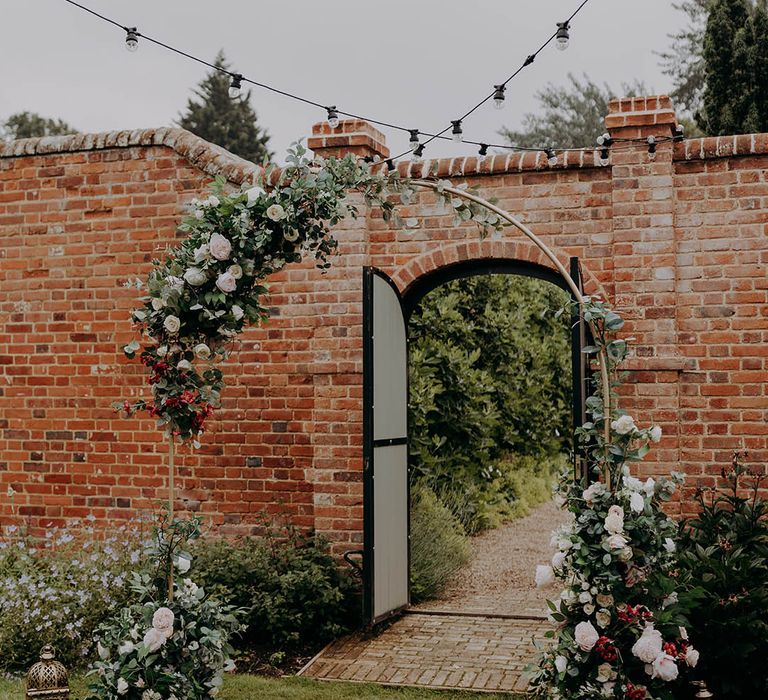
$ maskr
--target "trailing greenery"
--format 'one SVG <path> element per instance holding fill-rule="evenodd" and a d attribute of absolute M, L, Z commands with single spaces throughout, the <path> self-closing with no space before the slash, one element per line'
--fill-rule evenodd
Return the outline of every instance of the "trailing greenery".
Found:
<path fill-rule="evenodd" d="M 345 632 L 359 622 L 358 584 L 346 571 L 342 571 L 330 553 L 326 539 L 290 527 L 282 529 L 267 526 L 260 538 L 243 538 L 233 542 L 220 539 L 200 539 L 193 548 L 193 571 L 196 578 L 208 591 L 227 603 L 243 609 L 246 627 L 238 643 L 243 646 L 266 646 L 278 650 L 287 648 L 316 647 Z"/>
<path fill-rule="evenodd" d="M 247 90 L 239 97 L 233 99 L 229 96 L 230 76 L 213 69 L 194 91 L 197 100 L 189 99 L 185 113 L 179 118 L 179 125 L 206 140 L 216 144 L 245 159 L 258 163 L 273 156 L 268 147 L 269 137 L 265 130 L 258 125 L 256 113 L 250 103 L 251 91 Z M 229 67 L 222 50 L 215 59 L 214 64 L 229 71 Z"/>
<path fill-rule="evenodd" d="M 522 464 L 510 455 L 535 457 L 539 462 L 528 462 L 525 468 L 547 477 L 553 457 L 570 448 L 570 409 L 571 387 L 569 320 L 553 313 L 567 303 L 568 294 L 548 282 L 511 275 L 486 275 L 452 281 L 426 296 L 410 318 L 410 415 L 412 482 L 429 487 L 459 517 L 469 534 L 497 524 L 500 518 L 513 516 L 523 489 L 512 474 Z"/>
<path fill-rule="evenodd" d="M 410 533 L 411 537 L 411 601 L 415 603 L 439 597 L 454 577 L 469 562 L 470 552 L 469 542 L 462 525 L 446 506 L 442 504 L 431 490 L 424 486 L 418 486 L 411 491 Z"/>
<path fill-rule="evenodd" d="M 768 503 L 757 495 L 766 478 L 750 474 L 736 455 L 731 471 L 723 470 L 721 490 L 699 489 L 695 497 L 701 512 L 697 517 L 681 524 L 680 558 L 681 577 L 689 584 L 689 591 L 680 599 L 691 607 L 688 614 L 702 655 L 700 674 L 717 698 L 749 698 L 768 697 L 768 675 L 764 671 L 768 648 Z"/>

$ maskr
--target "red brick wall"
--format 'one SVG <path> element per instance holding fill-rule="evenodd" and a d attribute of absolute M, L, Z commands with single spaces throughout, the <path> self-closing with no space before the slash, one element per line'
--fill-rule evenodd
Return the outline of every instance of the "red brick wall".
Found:
<path fill-rule="evenodd" d="M 122 520 L 157 505 L 166 491 L 165 446 L 151 421 L 119 418 L 110 403 L 144 390 L 146 379 L 138 364 L 125 361 L 119 348 L 132 336 L 127 314 L 140 292 L 123 284 L 146 276 L 151 259 L 175 238 L 175 226 L 187 202 L 218 172 L 237 184 L 253 176 L 254 167 L 178 129 L 20 141 L 0 148 L 0 522 L 16 509 L 36 526 L 91 513 L 104 520 Z M 479 164 L 474 157 L 438 161 L 439 175 L 475 185 L 525 222 L 562 256 L 579 255 L 586 273 L 588 290 L 609 298 L 628 319 L 627 331 L 637 339 L 622 403 L 641 422 L 660 421 L 666 436 L 641 469 L 650 475 L 680 468 L 690 474 L 689 489 L 710 482 L 735 449 L 747 448 L 762 469 L 768 460 L 768 284 L 767 280 L 768 134 L 661 144 L 652 162 L 643 146 L 614 148 L 609 167 L 600 166 L 597 152 L 570 151 L 554 169 L 540 153 L 500 155 Z M 457 228 L 424 192 L 402 213 L 420 218 L 416 230 L 392 231 L 374 212 L 339 231 L 340 255 L 326 276 L 307 263 L 284 271 L 271 281 L 274 316 L 266 327 L 246 331 L 229 363 L 225 400 L 198 454 L 179 457 L 179 506 L 205 515 L 225 532 L 249 532 L 262 512 L 287 514 L 295 523 L 327 532 L 341 550 L 361 541 L 362 495 L 361 469 L 362 417 L 361 268 L 370 263 L 388 272 L 403 290 L 423 273 L 466 258 L 503 258 L 545 263 L 537 249 L 511 230 L 501 238 L 481 241 L 472 225 Z M 615 137 L 669 135 L 675 119 L 667 98 L 636 98 L 614 103 L 606 123 Z M 372 152 L 383 151 L 380 134 L 357 122 L 344 130 Z M 320 153 L 344 146 L 318 126 L 313 146 Z M 414 176 L 433 164 L 400 166 Z M 9 485 L 17 492 L 12 504 L 6 493 Z"/>

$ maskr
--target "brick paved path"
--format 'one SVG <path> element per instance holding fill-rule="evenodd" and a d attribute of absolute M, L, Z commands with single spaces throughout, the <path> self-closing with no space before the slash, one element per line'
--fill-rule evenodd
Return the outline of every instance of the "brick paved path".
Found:
<path fill-rule="evenodd" d="M 533 564 L 546 562 L 551 555 L 549 544 L 550 531 L 563 517 L 551 504 L 545 504 L 526 518 L 481 536 L 473 542 L 473 560 L 465 573 L 448 592 L 445 599 L 418 606 L 375 637 L 356 634 L 334 642 L 302 671 L 302 675 L 325 680 L 345 680 L 484 691 L 523 691 L 528 684 L 523 669 L 535 660 L 534 638 L 542 639 L 550 624 L 543 620 L 546 596 L 532 586 Z M 494 615 L 538 616 L 542 619 L 511 619 Z"/>

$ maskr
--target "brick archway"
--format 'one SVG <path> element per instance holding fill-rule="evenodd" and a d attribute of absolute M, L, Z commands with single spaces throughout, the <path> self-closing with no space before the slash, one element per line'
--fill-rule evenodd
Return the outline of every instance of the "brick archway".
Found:
<path fill-rule="evenodd" d="M 522 240 L 500 240 L 488 238 L 484 240 L 455 242 L 422 254 L 413 258 L 393 271 L 392 278 L 402 293 L 406 293 L 416 280 L 425 275 L 447 266 L 473 260 L 500 260 L 517 261 L 542 266 L 557 272 L 551 263 L 540 249 L 532 243 Z M 588 269 L 583 269 L 585 293 L 608 299 L 605 289 Z M 555 253 L 564 266 L 568 265 L 569 257 L 558 249 Z"/>

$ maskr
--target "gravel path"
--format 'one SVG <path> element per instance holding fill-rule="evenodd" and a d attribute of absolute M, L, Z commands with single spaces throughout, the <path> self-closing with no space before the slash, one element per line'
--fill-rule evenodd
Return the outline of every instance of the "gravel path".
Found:
<path fill-rule="evenodd" d="M 568 515 L 550 501 L 533 510 L 528 516 L 472 538 L 472 558 L 470 564 L 456 579 L 442 598 L 416 607 L 421 610 L 440 610 L 469 613 L 490 613 L 520 615 L 546 615 L 546 595 L 552 595 L 551 590 L 539 591 L 534 584 L 535 566 L 550 562 L 553 551 L 549 544 L 552 530 L 567 520 Z"/>

